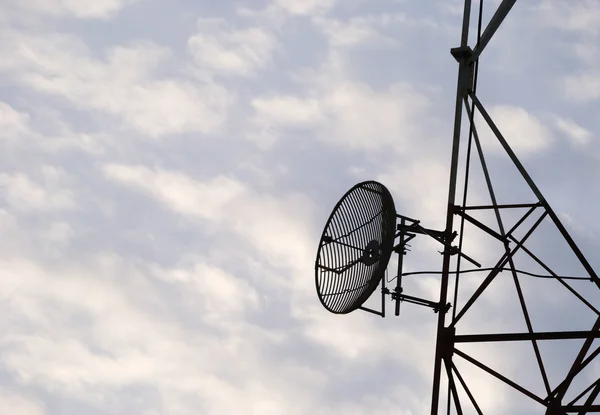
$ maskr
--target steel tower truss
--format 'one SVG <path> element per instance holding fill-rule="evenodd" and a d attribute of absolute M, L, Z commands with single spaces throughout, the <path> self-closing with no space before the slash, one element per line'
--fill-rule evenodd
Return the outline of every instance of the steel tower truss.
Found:
<path fill-rule="evenodd" d="M 596 339 L 600 339 L 600 305 L 589 300 L 585 291 L 600 289 L 600 280 L 509 144 L 510 136 L 504 137 L 476 93 L 477 69 L 480 56 L 517 0 L 502 0 L 485 29 L 481 32 L 481 10 L 479 10 L 479 31 L 474 48 L 468 45 L 471 10 L 471 0 L 465 0 L 460 46 L 450 51 L 459 64 L 447 213 L 445 230 L 435 237 L 444 244 L 440 298 L 433 308 L 438 311 L 437 336 L 434 370 L 431 414 L 450 413 L 483 413 L 473 389 L 473 381 L 458 369 L 470 365 L 480 371 L 481 376 L 491 376 L 510 387 L 513 392 L 526 397 L 540 406 L 540 414 L 551 415 L 600 413 L 600 379 L 574 382 L 585 369 L 590 367 L 600 352 Z M 532 263 L 544 270 L 545 276 L 561 286 L 594 317 L 588 330 L 568 331 L 536 331 L 531 318 L 532 309 L 523 294 L 522 283 L 527 273 L 520 270 L 517 255 L 525 256 Z M 485 291 L 499 275 L 510 280 L 516 298 L 527 329 L 521 332 L 482 334 L 464 334 L 461 324 Z M 514 342 L 530 343 L 544 391 L 536 393 L 522 384 L 518 376 L 508 377 L 463 350 L 470 344 L 492 344 L 499 346 Z M 494 179 L 483 151 L 480 131 L 482 125 L 491 130 L 503 150 L 503 155 L 517 170 L 524 187 L 528 187 L 532 195 L 531 200 L 519 200 L 504 204 L 499 202 L 494 187 Z M 458 303 L 458 296 L 461 278 L 468 270 L 461 270 L 461 261 L 470 259 L 461 254 L 465 224 L 477 228 L 501 247 L 494 266 L 477 270 L 482 275 L 475 290 Z M 560 275 L 528 245 L 542 223 L 554 227 L 568 252 L 581 266 L 583 277 L 589 281 L 583 291 L 571 281 L 572 277 Z M 539 346 L 544 342 L 576 341 L 580 341 L 575 359 L 567 363 L 569 368 L 559 382 L 551 381 L 546 371 L 550 363 L 544 360 Z M 467 192 L 476 162 L 490 204 L 468 204 Z M 468 135 L 461 133 L 462 116 L 466 116 Z M 456 235 L 455 227 L 460 229 L 457 247 L 452 247 L 451 242 Z M 402 301 L 412 300 L 397 290 L 395 299 Z M 487 213 L 488 220 L 478 219 L 475 213 Z M 462 190 L 456 185 L 464 179 L 463 195 L 457 194 Z M 403 242 L 407 235 L 401 234 L 400 251 L 404 249 Z M 452 300 L 452 312 L 446 306 Z M 467 151 L 461 154 L 461 146 Z M 509 222 L 508 217 L 517 218 Z"/>

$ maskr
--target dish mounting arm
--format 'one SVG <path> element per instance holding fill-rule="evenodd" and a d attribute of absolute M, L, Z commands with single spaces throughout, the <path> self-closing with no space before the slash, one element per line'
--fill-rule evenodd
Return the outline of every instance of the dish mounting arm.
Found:
<path fill-rule="evenodd" d="M 436 313 L 441 310 L 445 313 L 450 309 L 451 303 L 444 304 L 413 296 L 408 295 L 403 293 L 402 283 L 403 269 L 403 259 L 407 252 L 408 243 L 418 235 L 427 235 L 440 243 L 452 252 L 451 255 L 457 254 L 478 267 L 482 267 L 479 263 L 460 251 L 458 247 L 450 245 L 456 237 L 458 233 L 455 231 L 451 233 L 425 228 L 420 225 L 420 221 L 398 214 L 397 216 L 400 220 L 397 226 L 397 237 L 400 240 L 394 248 L 394 252 L 398 254 L 398 265 L 396 283 L 396 288 L 392 291 L 385 287 L 382 288 L 382 295 L 390 294 L 393 301 L 395 301 L 395 316 L 400 315 L 400 302 L 404 302 L 430 307 Z"/>

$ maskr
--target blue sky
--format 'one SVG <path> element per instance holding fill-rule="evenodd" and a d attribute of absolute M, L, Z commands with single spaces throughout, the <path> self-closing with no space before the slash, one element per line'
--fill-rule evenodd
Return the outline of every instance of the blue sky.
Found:
<path fill-rule="evenodd" d="M 462 1 L 366 0 L 163 1 L 155 0 L 3 0 L 0 17 L 0 163 L 0 412 L 17 415 L 124 414 L 156 415 L 217 414 L 423 414 L 429 406 L 435 319 L 431 311 L 403 305 L 403 317 L 383 320 L 371 315 L 332 316 L 322 309 L 314 292 L 313 264 L 321 228 L 338 198 L 357 181 L 378 179 L 392 190 L 398 211 L 434 227 L 443 227 L 457 65 L 448 51 L 459 44 Z M 478 95 L 596 269 L 600 269 L 597 210 L 600 173 L 600 6 L 596 1 L 520 0 L 482 56 Z M 497 324 L 502 327 L 520 318 L 499 286 L 466 326 L 475 331 Z M 503 198 L 530 196 L 510 171 L 490 133 L 480 130 Z M 466 367 L 488 413 L 532 413 L 508 402 L 510 394 Z M 536 310 L 554 310 L 555 317 L 537 320 L 543 325 L 559 324 L 572 299 L 528 279 Z M 488 354 L 493 363 L 511 373 L 522 371 L 529 351 L 507 349 Z M 437 270 L 442 263 L 434 245 L 420 243 L 407 267 Z M 466 242 L 472 257 L 494 262 L 489 246 L 476 234 Z M 436 277 L 413 280 L 414 293 L 436 298 L 439 290 Z M 559 265 L 570 264 L 545 237 L 537 246 Z M 486 2 L 485 20 L 489 19 L 497 1 Z M 597 363 L 585 376 L 593 380 L 600 372 Z M 584 309 L 562 323 L 583 319 Z"/>

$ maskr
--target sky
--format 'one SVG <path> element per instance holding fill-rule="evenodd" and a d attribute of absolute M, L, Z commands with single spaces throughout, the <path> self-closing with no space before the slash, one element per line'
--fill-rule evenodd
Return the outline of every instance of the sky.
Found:
<path fill-rule="evenodd" d="M 428 309 L 403 303 L 401 316 L 383 319 L 361 311 L 338 317 L 322 308 L 315 293 L 313 268 L 319 236 L 332 208 L 345 191 L 361 180 L 379 180 L 391 190 L 399 213 L 418 218 L 431 228 L 444 227 L 457 66 L 449 51 L 460 43 L 462 0 L 255 0 L 246 2 L 197 0 L 0 0 L 0 362 L 0 412 L 13 415 L 362 414 L 424 414 L 430 406 L 436 316 Z M 600 271 L 597 207 L 600 197 L 600 3 L 593 0 L 519 0 L 481 57 L 477 94 L 594 267 Z M 560 287 L 535 278 L 522 280 L 537 328 L 583 328 L 590 321 L 589 308 L 572 305 L 573 298 Z M 461 332 L 522 331 L 523 319 L 505 278 L 484 296 Z M 486 414 L 534 413 L 531 408 L 473 367 L 463 366 Z M 531 349 L 492 345 L 469 350 L 508 375 L 522 375 L 524 385 L 540 388 L 540 379 L 533 376 Z M 480 131 L 501 201 L 533 201 L 489 131 Z M 550 226 L 532 244 L 564 273 L 579 272 Z M 434 242 L 417 241 L 406 270 L 439 270 L 442 259 Z M 480 234 L 465 234 L 465 252 L 485 264 L 494 263 L 498 255 Z M 439 293 L 439 276 L 410 279 L 406 290 L 436 300 Z M 553 379 L 559 379 L 572 346 L 547 347 Z M 595 362 L 583 376 L 582 385 L 600 377 L 600 365 Z M 587 281 L 581 287 L 593 304 L 600 305 L 599 295 Z M 485 3 L 484 22 L 490 18 L 498 0 Z M 474 180 L 473 200 L 484 200 L 485 194 Z M 477 279 L 464 279 L 465 296 L 476 287 Z"/>

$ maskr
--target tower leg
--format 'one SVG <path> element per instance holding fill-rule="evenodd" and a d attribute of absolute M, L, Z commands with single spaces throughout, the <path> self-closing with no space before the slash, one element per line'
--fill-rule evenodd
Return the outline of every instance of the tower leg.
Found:
<path fill-rule="evenodd" d="M 445 232 L 450 235 L 453 230 L 454 209 L 458 169 L 460 138 L 463 107 L 463 99 L 466 95 L 465 85 L 469 77 L 469 62 L 464 58 L 459 63 L 458 79 L 452 151 L 447 212 Z M 431 415 L 438 415 L 441 374 L 444 355 L 446 345 L 444 340 L 445 318 L 446 313 L 440 312 L 438 316 L 437 334 L 432 395 Z M 450 270 L 451 252 L 449 247 L 445 247 L 443 260 L 439 304 L 441 310 L 447 302 L 447 295 Z M 468 43 L 469 26 L 471 10 L 471 0 L 465 0 L 460 48 L 468 48 Z"/>

